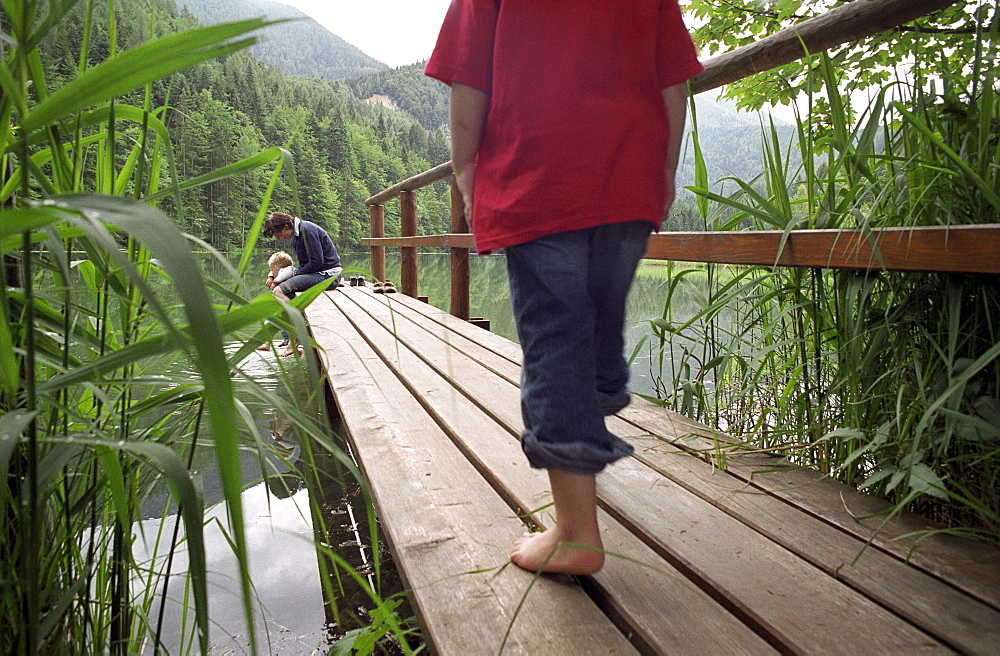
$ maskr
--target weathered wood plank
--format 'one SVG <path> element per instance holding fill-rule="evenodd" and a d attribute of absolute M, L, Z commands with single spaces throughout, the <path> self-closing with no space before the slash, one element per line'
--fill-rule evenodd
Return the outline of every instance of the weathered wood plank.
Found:
<path fill-rule="evenodd" d="M 470 323 L 459 320 L 427 304 L 397 294 L 383 300 L 393 315 L 403 318 L 410 322 L 418 329 L 426 332 L 451 348 L 475 361 L 485 368 L 512 383 L 518 384 L 520 379 L 520 347 L 503 338 L 477 327 Z M 382 297 L 373 295 L 374 300 Z"/>
<path fill-rule="evenodd" d="M 882 516 L 858 522 L 855 517 L 884 512 L 889 506 L 885 502 L 832 481 L 811 470 L 772 471 L 785 468 L 788 464 L 780 459 L 765 455 L 737 455 L 728 457 L 730 472 L 746 485 L 752 484 L 813 516 L 832 523 L 855 538 L 858 552 L 867 541 L 874 538 L 874 547 L 892 555 L 900 562 L 906 562 L 996 608 L 1000 608 L 1000 551 L 989 545 L 951 535 L 939 535 L 925 538 L 921 535 L 907 535 L 939 527 L 921 517 L 905 513 L 883 526 Z M 711 448 L 711 429 L 682 416 L 637 398 L 620 415 L 644 430 L 675 439 L 687 438 L 687 448 Z M 413 311 L 462 333 L 466 339 L 488 341 L 492 352 L 504 351 L 503 357 L 513 363 L 519 362 L 519 349 L 509 341 L 471 326 L 424 304 L 408 302 L 401 312 Z M 514 383 L 518 380 L 516 369 L 503 368 L 494 362 L 490 367 L 503 371 L 506 379 Z M 466 349 L 466 355 L 489 362 L 488 356 Z M 420 322 L 423 329 L 432 330 L 426 322 Z M 702 440 L 692 441 L 690 436 L 702 436 Z M 734 439 L 722 435 L 727 445 Z M 504 350 L 503 343 L 513 347 Z M 439 339 L 447 339 L 442 332 Z"/>
<path fill-rule="evenodd" d="M 646 257 L 654 259 L 746 265 L 807 267 L 871 271 L 893 271 L 959 273 L 1000 273 L 1000 224 L 941 227 L 882 228 L 869 231 L 843 230 L 750 231 L 738 232 L 676 232 L 655 234 L 651 238 Z"/>
<path fill-rule="evenodd" d="M 436 332 L 441 339 L 448 339 L 446 335 L 458 335 L 475 344 L 486 349 L 507 360 L 519 368 L 521 360 L 521 349 L 519 345 L 507 339 L 443 312 L 429 304 L 412 301 L 403 298 L 394 300 L 399 300 L 403 306 L 402 312 L 409 312 L 422 318 L 416 321 L 426 330 L 433 330 L 433 324 L 441 326 L 442 332 Z"/>
<path fill-rule="evenodd" d="M 504 564 L 511 534 L 520 528 L 507 507 L 424 413 L 400 382 L 325 297 L 316 301 L 308 312 L 316 341 L 321 345 L 332 388 L 371 487 L 389 539 L 426 631 L 425 637 L 438 654 L 498 653 L 508 625 L 513 623 L 505 652 L 529 654 L 634 653 L 633 647 L 579 588 L 562 580 L 547 578 L 536 582 L 515 621 L 514 616 L 531 580 L 510 569 L 463 575 Z"/>
<path fill-rule="evenodd" d="M 598 492 L 604 508 L 700 585 L 709 590 L 747 622 L 776 637 L 788 652 L 856 655 L 860 653 L 948 653 L 952 650 L 841 582 L 827 576 L 757 531 L 670 482 L 634 458 L 619 460 L 598 477 Z M 636 493 L 641 489 L 641 502 L 637 504 Z"/>
<path fill-rule="evenodd" d="M 928 520 L 906 511 L 886 520 L 889 503 L 825 477 L 812 470 L 794 467 L 783 459 L 764 454 L 734 454 L 726 456 L 726 471 L 747 486 L 772 495 L 853 536 L 863 543 L 871 541 L 871 548 L 880 550 L 947 583 L 1000 611 L 1000 549 L 985 543 L 943 533 L 927 536 L 926 532 L 941 528 Z M 674 438 L 674 443 L 686 449 L 712 449 L 709 431 L 652 404 L 637 399 L 619 415 L 644 432 Z M 732 441 L 730 437 L 722 435 L 723 440 Z"/>
<path fill-rule="evenodd" d="M 665 561 L 608 516 L 602 518 L 603 538 L 607 549 L 628 559 L 611 557 L 603 571 L 594 577 L 593 586 L 645 649 L 659 653 L 696 653 L 704 651 L 721 654 L 761 654 L 773 651 L 764 641 L 701 591 L 688 583 Z M 481 475 L 488 478 L 510 505 L 523 509 L 537 508 L 552 503 L 545 474 L 529 467 L 514 436 L 506 429 L 496 423 L 468 398 L 456 394 L 449 383 L 442 384 L 441 375 L 413 351 L 424 351 L 419 341 L 434 342 L 437 338 L 429 334 L 420 337 L 416 325 L 409 329 L 401 327 L 402 319 L 396 317 L 396 334 L 392 334 L 365 311 L 380 309 L 364 302 L 351 307 L 358 294 L 336 298 L 337 304 L 397 373 L 405 371 L 410 390 L 474 463 Z M 531 574 L 521 572 L 526 581 L 531 579 Z M 516 389 L 507 383 L 507 388 L 516 394 Z M 548 521 L 542 512 L 541 525 Z M 511 542 L 519 533 L 508 535 Z"/>
<path fill-rule="evenodd" d="M 611 467 L 599 478 L 604 507 L 642 539 L 754 627 L 791 651 L 803 651 L 830 643 L 850 654 L 859 650 L 948 651 L 941 644 L 832 578 L 828 577 L 757 532 L 675 486 L 664 486 L 662 476 L 634 460 L 628 459 Z M 509 383 L 506 391 L 494 381 L 482 382 L 484 375 L 476 372 L 477 364 L 450 350 L 442 343 L 425 339 L 426 332 L 412 327 L 398 315 L 392 317 L 373 295 L 365 307 L 394 335 L 393 339 L 402 349 L 410 339 L 421 360 L 434 366 L 455 388 L 475 401 L 489 417 L 504 424 L 507 432 L 516 435 L 521 429 L 516 390 Z M 635 490 L 642 490 L 642 503 L 636 503 Z M 795 583 L 775 587 L 777 581 Z"/>
<path fill-rule="evenodd" d="M 889 271 L 1000 274 L 1000 259 L 994 256 L 1000 249 L 1000 224 L 988 224 L 952 226 L 925 226 L 860 230 L 795 230 L 788 233 L 780 231 L 704 232 L 665 232 L 652 235 L 645 255 L 647 259 L 743 265 L 825 268 L 862 271 Z M 361 243 L 371 246 L 445 246 L 473 248 L 472 235 L 447 234 L 415 237 L 383 238 L 364 238 Z"/>
<path fill-rule="evenodd" d="M 635 437 L 628 440 L 635 446 L 638 459 L 674 482 L 819 567 L 827 574 L 837 578 L 961 652 L 972 654 L 990 654 L 1000 642 L 1000 612 L 934 577 L 878 549 L 864 549 L 863 541 L 784 502 L 699 459 L 686 456 L 683 451 L 657 438 Z"/>

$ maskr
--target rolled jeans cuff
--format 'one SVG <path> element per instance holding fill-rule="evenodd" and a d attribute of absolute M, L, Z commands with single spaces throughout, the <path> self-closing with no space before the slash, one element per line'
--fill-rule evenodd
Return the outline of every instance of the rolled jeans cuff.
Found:
<path fill-rule="evenodd" d="M 601 448 L 589 442 L 540 442 L 529 430 L 521 434 L 521 447 L 532 467 L 542 469 L 559 469 L 582 475 L 595 475 L 604 469 L 608 464 L 632 454 L 634 450 L 632 446 L 623 440 L 609 433 L 606 438 Z"/>

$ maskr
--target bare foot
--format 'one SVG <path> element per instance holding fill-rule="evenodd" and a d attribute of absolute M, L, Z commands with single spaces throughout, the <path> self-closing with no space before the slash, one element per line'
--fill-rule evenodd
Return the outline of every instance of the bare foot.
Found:
<path fill-rule="evenodd" d="M 257 350 L 262 351 L 270 351 L 271 347 L 270 343 L 265 343 L 255 349 Z"/>
<path fill-rule="evenodd" d="M 294 354 L 298 356 L 302 354 L 302 350 L 297 347 L 290 345 L 281 353 L 281 357 L 286 357 L 290 356 Z"/>
<path fill-rule="evenodd" d="M 604 563 L 603 546 L 598 533 L 594 542 L 593 538 L 583 539 L 567 539 L 559 534 L 558 525 L 541 533 L 526 533 L 513 544 L 510 556 L 512 562 L 522 568 L 534 572 L 542 570 L 547 573 L 560 573 L 576 575 L 587 575 L 595 573 L 601 569 Z M 568 543 L 578 544 L 588 549 L 568 546 Z"/>

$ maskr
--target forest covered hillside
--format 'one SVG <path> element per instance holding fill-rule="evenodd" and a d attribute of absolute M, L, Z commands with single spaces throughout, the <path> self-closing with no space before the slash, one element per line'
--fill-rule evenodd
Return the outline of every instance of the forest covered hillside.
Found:
<path fill-rule="evenodd" d="M 263 62 L 277 66 L 287 75 L 343 80 L 381 71 L 389 68 L 333 33 L 294 7 L 265 0 L 177 0 L 177 6 L 186 8 L 205 25 L 264 16 L 273 20 L 289 18 L 288 22 L 268 28 L 260 37 L 260 41 L 252 49 L 252 53 Z"/>
<path fill-rule="evenodd" d="M 423 74 L 425 61 L 347 80 L 346 83 L 359 99 L 368 99 L 374 96 L 387 96 L 402 110 L 412 115 L 426 128 L 431 130 L 448 125 L 448 87 L 439 81 L 429 78 Z"/>
<path fill-rule="evenodd" d="M 195 179 L 275 147 L 287 149 L 291 156 L 277 181 L 268 210 L 287 210 L 325 226 L 341 247 L 355 246 L 368 232 L 369 216 L 363 200 L 397 181 L 416 174 L 449 159 L 445 130 L 426 131 L 411 115 L 364 103 L 341 81 L 308 77 L 290 77 L 245 50 L 185 69 L 151 85 L 148 100 L 142 90 L 117 98 L 117 106 L 150 107 L 150 113 L 165 125 L 171 138 L 160 188 L 169 188 L 173 175 L 179 182 Z M 154 36 L 198 27 L 198 19 L 171 0 L 147 0 L 115 0 L 113 22 L 106 3 L 95 3 L 89 20 L 87 3 L 77 3 L 40 47 L 42 65 L 49 80 L 69 79 L 78 68 L 85 27 L 92 26 L 86 64 L 92 67 L 109 57 L 109 26 L 113 24 L 117 53 L 137 47 L 149 39 L 151 17 Z M 274 165 L 195 185 L 181 194 L 179 204 L 171 195 L 159 204 L 188 232 L 222 250 L 242 246 L 274 173 Z M 421 230 L 426 233 L 445 232 L 450 225 L 448 184 L 441 181 L 421 194 Z M 116 128 L 117 157 L 124 159 L 143 127 L 122 118 Z M 386 207 L 387 232 L 398 234 L 398 206 Z M 284 25 L 263 28 L 263 42 L 272 42 L 271 33 Z M 0 7 L 0 22 L 6 21 Z"/>

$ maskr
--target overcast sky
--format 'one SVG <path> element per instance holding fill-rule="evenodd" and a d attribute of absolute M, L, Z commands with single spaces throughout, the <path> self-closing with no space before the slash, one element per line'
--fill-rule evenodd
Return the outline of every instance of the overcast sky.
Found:
<path fill-rule="evenodd" d="M 333 33 L 360 49 L 366 54 L 392 67 L 396 67 L 414 63 L 428 57 L 431 53 L 450 0 L 273 0 L 296 8 L 309 15 Z"/>

